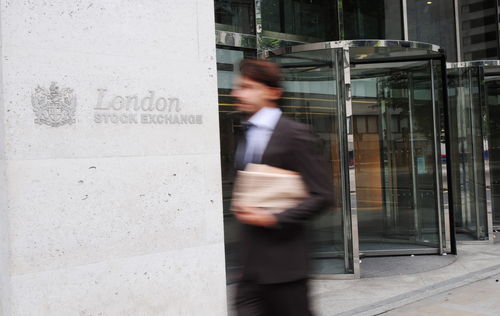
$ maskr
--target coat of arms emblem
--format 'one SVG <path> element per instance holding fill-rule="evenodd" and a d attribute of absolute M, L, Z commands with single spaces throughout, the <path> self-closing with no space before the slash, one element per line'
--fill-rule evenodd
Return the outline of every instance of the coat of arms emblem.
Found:
<path fill-rule="evenodd" d="M 45 124 L 54 127 L 62 126 L 62 125 L 75 123 L 76 99 L 72 89 L 68 88 L 61 88 L 53 81 L 48 89 L 39 86 L 32 92 L 32 105 L 36 117 L 34 121 L 37 124 Z"/>

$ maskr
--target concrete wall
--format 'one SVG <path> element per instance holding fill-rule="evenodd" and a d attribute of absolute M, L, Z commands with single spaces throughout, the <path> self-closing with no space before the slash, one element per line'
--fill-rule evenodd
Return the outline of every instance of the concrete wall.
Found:
<path fill-rule="evenodd" d="M 5 111 L 3 99 L 3 91 L 1 88 L 3 85 L 3 77 L 2 64 L 0 63 L 0 315 L 10 315 L 10 281 L 9 262 L 10 258 L 9 249 L 9 219 L 7 207 L 7 188 L 6 171 L 5 148 L 5 114 L 4 116 Z M 2 20 L 0 14 L 0 35 L 1 33 L 1 24 Z M 1 46 L 0 48 L 0 56 L 1 54 Z"/>
<path fill-rule="evenodd" d="M 6 192 L 7 188 L 5 178 L 5 160 L 1 159 L 0 162 L 0 315 L 10 315 L 10 281 L 9 262 L 10 258 L 9 251 L 9 222 L 7 209 Z"/>
<path fill-rule="evenodd" d="M 225 315 L 226 309 L 217 102 L 213 1 L 192 0 L 142 1 L 123 0 L 97 1 L 72 0 L 44 1 L 5 1 L 1 1 L 3 90 L 7 187 L 9 213 L 2 216 L 10 218 L 9 243 L 11 254 L 9 267 L 11 294 L 9 306 L 11 315 L 207 315 Z"/>

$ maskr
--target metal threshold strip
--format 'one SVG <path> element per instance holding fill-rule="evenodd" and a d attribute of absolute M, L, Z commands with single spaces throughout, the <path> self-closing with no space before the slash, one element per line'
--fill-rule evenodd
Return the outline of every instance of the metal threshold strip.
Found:
<path fill-rule="evenodd" d="M 397 249 L 391 250 L 368 250 L 366 251 L 360 250 L 360 258 L 364 257 L 387 256 L 398 256 L 413 255 L 436 254 L 440 254 L 439 248 L 424 248 L 426 249 L 418 248 L 412 249 L 408 248 L 407 249 L 395 250 Z"/>

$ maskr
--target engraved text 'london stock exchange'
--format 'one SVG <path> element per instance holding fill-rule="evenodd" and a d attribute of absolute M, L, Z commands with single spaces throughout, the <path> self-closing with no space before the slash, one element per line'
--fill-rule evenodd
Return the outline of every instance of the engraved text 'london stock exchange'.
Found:
<path fill-rule="evenodd" d="M 94 122 L 100 124 L 140 124 L 173 125 L 190 125 L 203 123 L 202 115 L 183 113 L 179 98 L 167 97 L 169 98 L 155 96 L 155 91 L 150 90 L 147 95 L 141 98 L 136 95 L 125 96 L 115 95 L 111 97 L 107 95 L 107 89 L 98 89 L 97 103 L 94 109 Z"/>

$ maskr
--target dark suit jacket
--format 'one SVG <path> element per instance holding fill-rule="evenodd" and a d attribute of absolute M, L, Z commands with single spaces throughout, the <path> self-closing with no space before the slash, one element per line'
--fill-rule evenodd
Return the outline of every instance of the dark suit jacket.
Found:
<path fill-rule="evenodd" d="M 301 174 L 310 192 L 310 196 L 298 205 L 277 215 L 279 226 L 270 228 L 242 224 L 240 257 L 242 266 L 242 279 L 254 281 L 261 284 L 283 283 L 307 278 L 309 271 L 309 241 L 307 236 L 306 223 L 312 216 L 316 215 L 331 204 L 331 196 L 332 188 L 323 160 L 317 152 L 317 143 L 307 126 L 283 117 L 278 122 L 263 154 L 261 163 L 276 167 L 295 171 Z"/>

